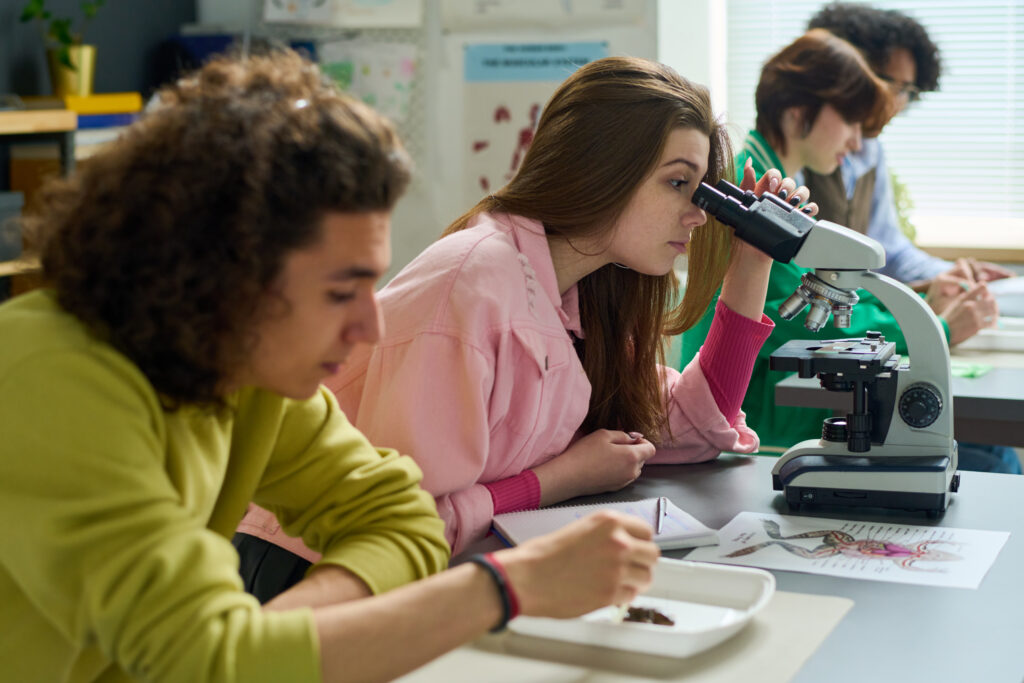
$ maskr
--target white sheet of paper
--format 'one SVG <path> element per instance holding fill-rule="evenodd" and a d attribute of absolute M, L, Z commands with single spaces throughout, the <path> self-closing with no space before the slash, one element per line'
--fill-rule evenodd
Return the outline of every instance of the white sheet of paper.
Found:
<path fill-rule="evenodd" d="M 845 520 L 742 512 L 719 531 L 720 545 L 692 550 L 685 559 L 890 582 L 976 589 L 1011 534 L 1006 532 L 852 521 Z"/>

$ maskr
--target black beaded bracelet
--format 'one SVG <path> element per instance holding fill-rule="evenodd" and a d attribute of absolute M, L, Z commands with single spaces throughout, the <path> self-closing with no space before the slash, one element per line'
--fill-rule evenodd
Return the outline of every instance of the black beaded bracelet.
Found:
<path fill-rule="evenodd" d="M 503 631 L 514 616 L 510 591 L 503 572 L 486 556 L 481 554 L 476 554 L 470 557 L 468 561 L 476 564 L 484 569 L 494 582 L 499 594 L 502 608 L 502 616 L 500 621 L 494 628 L 490 629 L 491 634 Z"/>

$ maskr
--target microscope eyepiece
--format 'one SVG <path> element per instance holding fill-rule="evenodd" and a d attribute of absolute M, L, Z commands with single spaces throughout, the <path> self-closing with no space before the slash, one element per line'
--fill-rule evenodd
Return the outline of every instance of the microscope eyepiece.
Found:
<path fill-rule="evenodd" d="M 695 205 L 725 224 L 734 228 L 736 237 L 756 247 L 778 261 L 788 263 L 797 252 L 813 226 L 814 221 L 770 193 L 766 193 L 759 197 L 724 180 L 720 180 L 715 186 L 702 182 L 694 192 L 692 200 Z"/>
<path fill-rule="evenodd" d="M 692 201 L 697 207 L 713 215 L 717 216 L 721 203 L 726 200 L 726 195 L 716 189 L 707 183 L 701 182 L 698 187 L 694 192 Z"/>

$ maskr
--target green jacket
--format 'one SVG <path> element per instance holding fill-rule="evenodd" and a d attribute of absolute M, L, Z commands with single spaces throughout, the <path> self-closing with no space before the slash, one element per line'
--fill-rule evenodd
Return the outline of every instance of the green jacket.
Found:
<path fill-rule="evenodd" d="M 777 406 L 774 397 L 775 385 L 788 375 L 769 369 L 769 356 L 786 342 L 796 339 L 830 339 L 862 336 L 869 330 L 879 330 L 888 341 L 896 342 L 898 353 L 905 354 L 907 350 L 905 340 L 893 316 L 875 296 L 864 290 L 857 291 L 860 300 L 853 310 L 850 329 L 837 329 L 829 321 L 817 334 L 804 328 L 804 314 L 797 315 L 792 321 L 782 320 L 777 309 L 799 286 L 802 275 L 810 270 L 795 265 L 775 262 L 772 266 L 764 313 L 777 325 L 762 347 L 755 362 L 749 387 L 742 405 L 748 425 L 758 433 L 763 446 L 787 448 L 802 440 L 820 437 L 822 420 L 831 415 L 831 410 Z M 736 157 L 737 174 L 741 174 L 747 158 L 751 158 L 758 177 L 771 168 L 782 169 L 781 163 L 764 138 L 756 131 L 751 131 L 745 140 L 743 149 Z M 681 366 L 685 366 L 698 352 L 708 333 L 717 299 L 717 294 L 702 319 L 683 335 Z M 948 340 L 948 325 L 941 321 Z"/>
<path fill-rule="evenodd" d="M 306 401 L 292 401 L 263 390 L 245 389 L 228 397 L 229 407 L 221 412 L 190 407 L 164 412 L 152 385 L 130 360 L 93 334 L 57 305 L 53 294 L 42 289 L 0 305 L 0 515 L 4 525 L 0 556 L 0 679 L 14 681 L 320 681 L 319 646 L 311 609 L 266 613 L 242 587 L 238 556 L 229 540 L 251 499 L 274 511 L 287 531 L 323 553 L 323 562 L 347 567 L 378 593 L 445 568 L 449 555 L 432 497 L 417 486 L 422 474 L 411 458 L 375 449 L 347 421 L 326 389 Z"/>

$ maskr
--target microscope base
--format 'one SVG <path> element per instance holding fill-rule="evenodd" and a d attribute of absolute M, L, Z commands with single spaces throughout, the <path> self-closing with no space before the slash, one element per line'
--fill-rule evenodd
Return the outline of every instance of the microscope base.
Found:
<path fill-rule="evenodd" d="M 865 507 L 927 512 L 930 517 L 941 515 L 948 506 L 951 492 L 956 492 L 960 479 L 952 467 L 951 459 L 946 456 L 876 456 L 794 453 L 783 456 L 773 469 L 773 489 L 784 492 L 787 504 L 794 509 Z"/>

